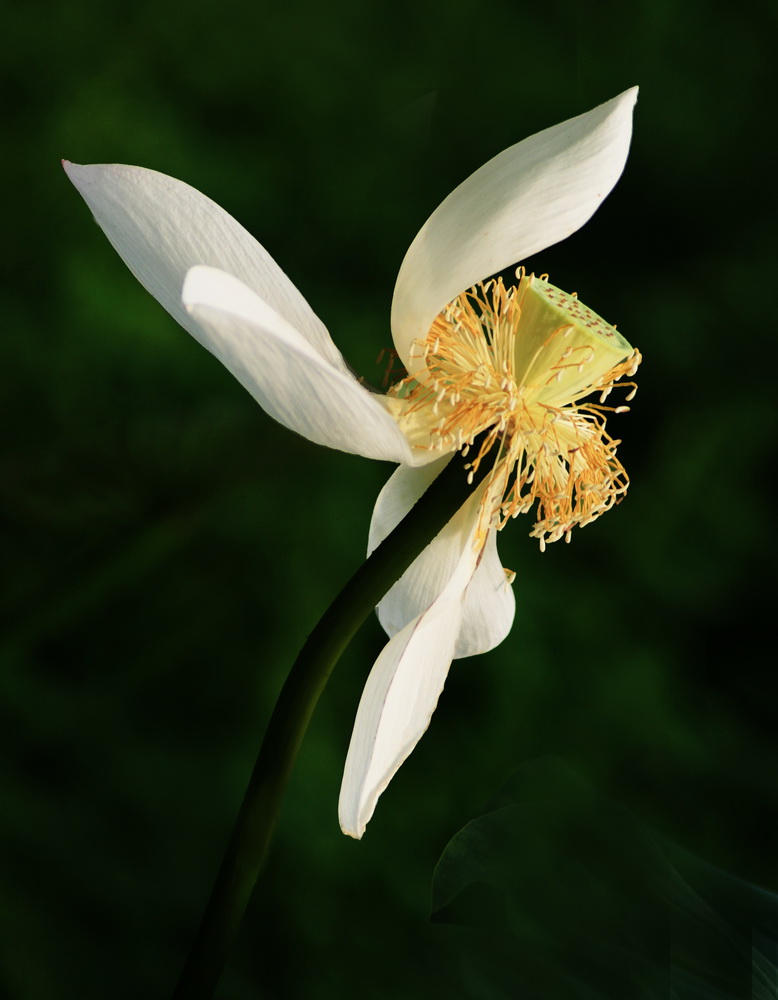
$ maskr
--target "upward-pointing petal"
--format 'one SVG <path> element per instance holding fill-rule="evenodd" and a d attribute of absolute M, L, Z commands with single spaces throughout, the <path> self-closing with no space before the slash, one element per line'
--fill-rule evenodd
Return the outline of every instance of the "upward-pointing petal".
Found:
<path fill-rule="evenodd" d="M 419 368 L 420 362 L 409 357 L 413 339 L 425 336 L 434 318 L 445 306 L 472 285 L 534 253 L 555 244 L 581 227 L 592 215 L 616 183 L 623 170 L 631 138 L 632 110 L 638 94 L 635 87 L 589 112 L 542 131 L 505 150 L 472 174 L 441 203 L 416 236 L 402 263 L 396 283 L 392 309 L 392 329 L 397 351 L 410 371 Z"/>
<path fill-rule="evenodd" d="M 270 305 L 281 316 L 302 334 L 323 356 L 346 373 L 348 369 L 322 321 L 267 251 L 226 211 L 191 186 L 154 170 L 119 164 L 80 165 L 62 161 L 69 178 L 86 201 L 103 231 L 137 279 L 185 329 L 197 337 L 197 332 L 180 299 L 186 272 L 195 265 L 211 266 L 234 275 Z"/>

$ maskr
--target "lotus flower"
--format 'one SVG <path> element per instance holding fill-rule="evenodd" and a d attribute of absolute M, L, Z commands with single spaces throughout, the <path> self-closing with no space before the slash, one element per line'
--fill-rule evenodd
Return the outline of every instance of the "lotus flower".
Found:
<path fill-rule="evenodd" d="M 372 668 L 361 699 L 347 757 L 339 804 L 341 828 L 360 838 L 379 797 L 428 726 L 453 659 L 487 651 L 507 636 L 515 612 L 511 575 L 501 568 L 495 534 L 510 518 L 538 506 L 533 533 L 542 543 L 570 537 L 572 526 L 588 523 L 623 497 L 628 481 L 605 427 L 604 400 L 618 378 L 635 371 L 640 357 L 616 330 L 572 296 L 519 269 L 515 288 L 488 277 L 567 237 L 589 219 L 618 180 L 627 157 L 636 87 L 591 111 L 525 139 L 487 162 L 449 195 L 424 224 L 402 262 L 394 291 L 391 322 L 395 348 L 409 375 L 383 396 L 367 390 L 352 374 L 322 322 L 264 248 L 220 207 L 186 184 L 156 172 L 128 165 L 63 165 L 103 230 L 136 277 L 176 320 L 221 361 L 274 419 L 317 444 L 399 464 L 377 499 L 370 530 L 370 551 L 394 528 L 454 454 L 471 450 L 470 475 L 483 460 L 494 466 L 469 499 L 382 600 L 377 614 L 390 639 Z M 584 400 L 599 392 L 599 404 Z"/>

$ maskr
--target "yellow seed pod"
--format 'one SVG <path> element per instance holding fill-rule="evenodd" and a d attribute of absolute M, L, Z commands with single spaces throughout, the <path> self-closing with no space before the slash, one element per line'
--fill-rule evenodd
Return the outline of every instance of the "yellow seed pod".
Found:
<path fill-rule="evenodd" d="M 513 338 L 513 377 L 518 384 L 524 386 L 526 393 L 553 405 L 567 403 L 597 388 L 604 377 L 633 354 L 633 348 L 617 330 L 580 301 L 574 294 L 567 293 L 542 278 L 521 275 L 516 297 L 521 312 L 518 335 Z"/>

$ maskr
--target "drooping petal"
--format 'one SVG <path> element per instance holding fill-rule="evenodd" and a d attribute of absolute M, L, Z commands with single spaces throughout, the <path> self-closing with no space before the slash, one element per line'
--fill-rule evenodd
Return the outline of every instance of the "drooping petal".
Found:
<path fill-rule="evenodd" d="M 381 398 L 365 389 L 353 376 L 334 367 L 310 343 L 305 337 L 249 288 L 232 275 L 213 268 L 198 266 L 190 270 L 185 280 L 182 301 L 195 337 L 216 356 L 273 418 L 292 430 L 319 444 L 376 459 L 399 462 L 413 462 L 410 448 L 395 420 L 380 402 Z"/>
<path fill-rule="evenodd" d="M 504 569 L 497 548 L 497 532 L 492 528 L 480 553 L 477 568 L 466 591 L 463 619 L 454 654 L 455 658 L 462 658 L 486 652 L 501 644 L 510 631 L 514 620 L 516 603 L 512 584 L 513 574 Z"/>
<path fill-rule="evenodd" d="M 478 517 L 483 487 L 457 513 L 417 558 L 380 602 L 377 609 L 379 620 L 389 636 L 393 636 L 428 608 L 443 590 L 451 577 L 474 530 Z M 453 653 L 455 659 L 488 651 L 501 643 L 510 631 L 515 612 L 515 599 L 497 552 L 496 532 L 491 529 L 479 554 L 476 568 L 465 594 L 462 620 Z M 377 498 L 370 527 L 368 553 L 372 551 L 398 524 L 451 458 L 447 456 L 429 465 L 414 469 L 401 466 L 392 475 Z"/>
<path fill-rule="evenodd" d="M 195 265 L 213 266 L 234 275 L 268 303 L 279 314 L 294 327 L 327 359 L 346 373 L 347 367 L 323 323 L 267 251 L 226 211 L 191 186 L 154 170 L 119 164 L 80 165 L 62 161 L 69 178 L 86 201 L 103 231 L 137 279 L 185 329 L 197 336 L 180 300 L 186 272 Z"/>
<path fill-rule="evenodd" d="M 446 466 L 453 456 L 453 452 L 412 471 L 401 468 L 394 471 L 378 495 L 373 512 L 368 539 L 368 555 L 390 534 Z"/>
<path fill-rule="evenodd" d="M 427 610 L 407 624 L 384 648 L 369 675 L 358 709 L 345 767 L 339 802 L 339 819 L 344 833 L 360 839 L 380 796 L 427 728 L 445 682 L 462 619 L 464 594 L 479 556 L 470 538 L 451 577 L 441 593 Z"/>
<path fill-rule="evenodd" d="M 420 359 L 409 357 L 413 339 L 425 336 L 435 316 L 457 296 L 481 280 L 569 236 L 590 218 L 622 174 L 631 137 L 632 110 L 638 94 L 635 87 L 589 112 L 542 131 L 505 150 L 472 174 L 441 203 L 416 236 L 402 263 L 396 283 L 392 309 L 392 329 L 397 351 L 410 372 L 420 368 Z"/>

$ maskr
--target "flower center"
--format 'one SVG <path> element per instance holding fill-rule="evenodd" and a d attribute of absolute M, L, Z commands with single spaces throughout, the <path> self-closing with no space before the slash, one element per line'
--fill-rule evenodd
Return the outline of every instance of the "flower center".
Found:
<path fill-rule="evenodd" d="M 605 412 L 624 412 L 630 407 L 602 405 L 618 378 L 635 373 L 641 357 L 616 330 L 572 296 L 520 269 L 518 286 L 507 289 L 500 278 L 474 287 L 449 304 L 434 321 L 425 339 L 414 343 L 424 365 L 389 392 L 404 403 L 399 421 L 413 446 L 444 453 L 461 449 L 466 454 L 478 434 L 485 435 L 470 464 L 471 476 L 486 454 L 497 445 L 496 460 L 482 500 L 482 530 L 502 528 L 509 518 L 528 511 L 537 503 L 536 523 L 531 533 L 542 545 L 565 537 L 569 542 L 572 526 L 587 524 L 623 498 L 629 479 L 615 452 L 618 444 L 605 430 Z M 598 391 L 600 402 L 580 401 Z M 635 383 L 624 383 L 631 388 L 627 401 L 635 395 Z"/>

